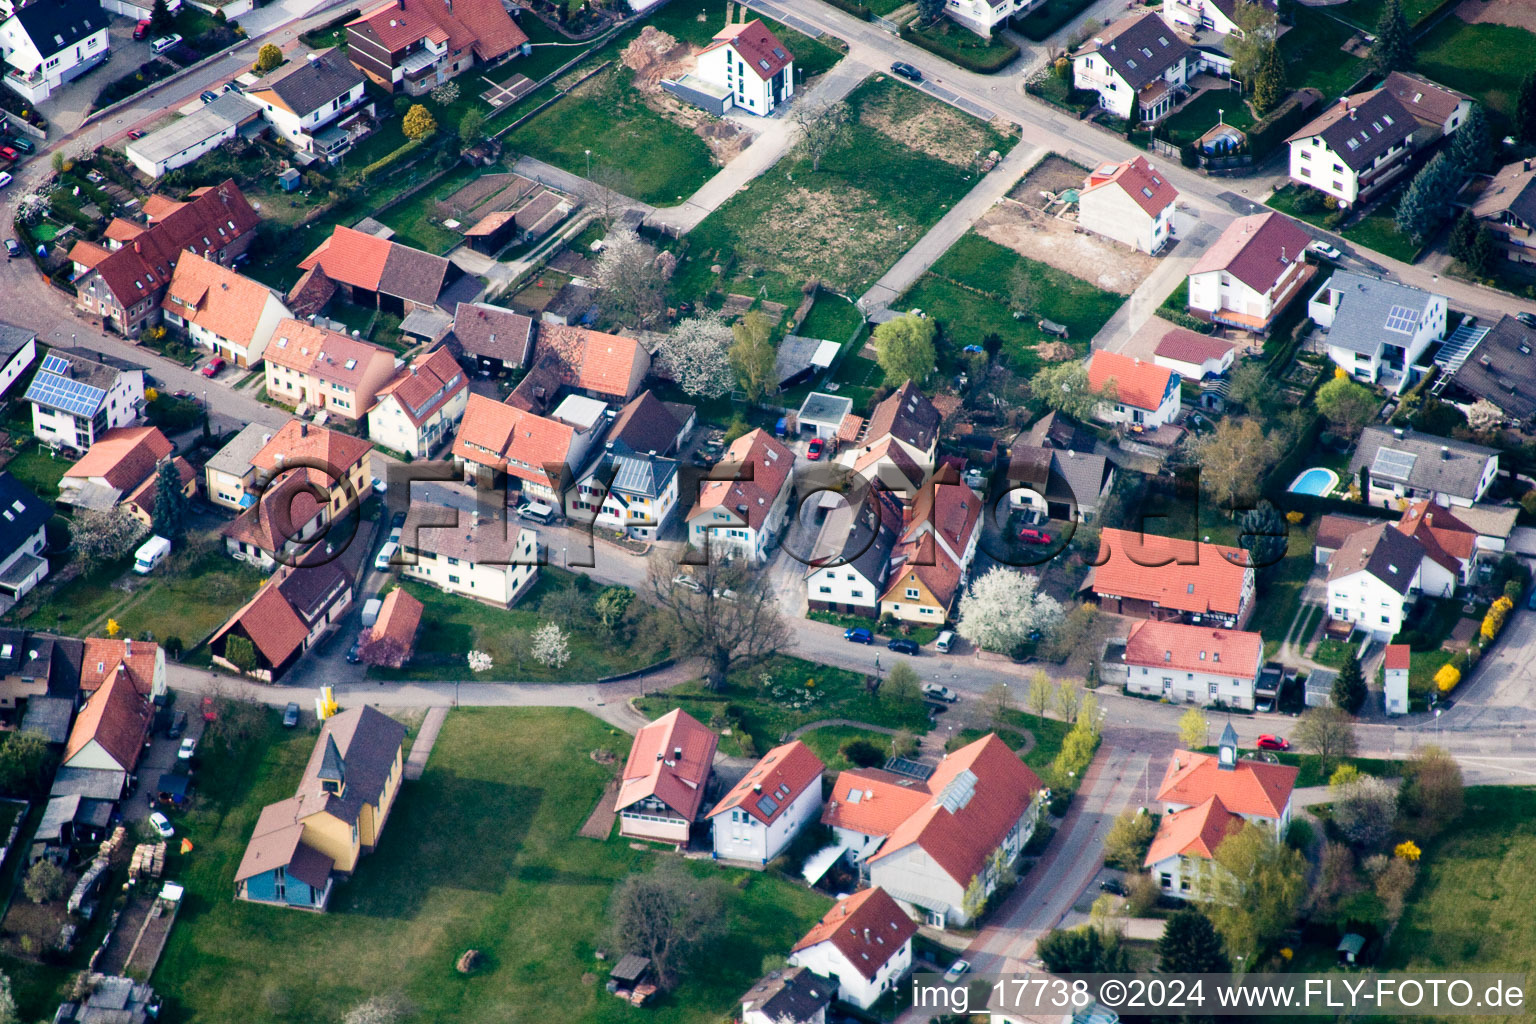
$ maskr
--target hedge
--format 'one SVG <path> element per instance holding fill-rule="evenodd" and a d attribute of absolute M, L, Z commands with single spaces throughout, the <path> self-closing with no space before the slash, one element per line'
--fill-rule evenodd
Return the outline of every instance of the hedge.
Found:
<path fill-rule="evenodd" d="M 324 37 L 328 34 L 360 16 L 360 9 L 353 8 L 333 19 L 302 34 L 300 38 L 305 44 L 313 47 L 324 42 Z"/>
<path fill-rule="evenodd" d="M 995 73 L 1012 63 L 1019 55 L 1019 48 L 1011 42 L 999 47 L 994 39 L 988 50 L 978 55 L 967 48 L 952 45 L 942 38 L 914 28 L 910 23 L 901 28 L 902 38 L 967 70 L 983 74 Z M 980 38 L 965 29 L 955 26 L 958 30 L 974 39 Z"/>
<path fill-rule="evenodd" d="M 1092 0 L 1047 0 L 1044 4 L 1018 22 L 1018 28 L 1021 33 L 1032 41 L 1039 42 L 1043 41 L 1053 34 L 1092 4 Z"/>
<path fill-rule="evenodd" d="M 824 0 L 822 1 L 840 9 L 849 14 L 866 21 L 871 20 L 872 12 L 868 6 L 855 0 Z"/>
<path fill-rule="evenodd" d="M 1304 89 L 1294 93 L 1274 110 L 1251 126 L 1246 133 L 1250 152 L 1256 162 L 1262 160 L 1281 142 L 1292 134 L 1310 119 L 1312 110 L 1317 108 L 1315 103 L 1309 105 L 1303 102 L 1310 95 L 1320 101 L 1322 95 L 1314 89 Z"/>

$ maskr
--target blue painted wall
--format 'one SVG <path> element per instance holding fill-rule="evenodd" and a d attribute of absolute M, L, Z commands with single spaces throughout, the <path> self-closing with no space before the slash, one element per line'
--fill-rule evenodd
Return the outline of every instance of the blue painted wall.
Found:
<path fill-rule="evenodd" d="M 245 881 L 247 900 L 301 907 L 317 907 L 324 890 L 315 890 L 305 883 L 290 876 L 285 879 L 285 896 L 280 901 L 276 895 L 276 877 L 274 870 L 251 877 Z"/>

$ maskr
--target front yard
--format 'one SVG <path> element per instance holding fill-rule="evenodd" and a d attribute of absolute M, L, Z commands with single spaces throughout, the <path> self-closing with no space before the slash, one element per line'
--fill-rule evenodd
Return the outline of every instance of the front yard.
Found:
<path fill-rule="evenodd" d="M 1291 183 L 1276 191 L 1266 202 L 1267 206 L 1317 227 L 1335 231 L 1356 244 L 1409 264 L 1414 262 L 1422 250 L 1411 238 L 1399 231 L 1395 223 L 1396 206 L 1401 190 L 1387 196 L 1363 217 L 1342 230 L 1328 226 L 1329 210 L 1303 210 L 1298 201 L 1303 190 L 1301 186 Z M 1400 180 L 1405 188 L 1409 177 L 1406 173 Z"/>
<path fill-rule="evenodd" d="M 334 894 L 326 915 L 284 910 L 233 901 L 233 874 L 262 804 L 290 796 L 313 744 L 314 730 L 284 733 L 272 721 L 254 751 L 242 760 L 203 768 L 197 809 L 176 821 L 196 849 L 185 857 L 172 850 L 166 876 L 183 881 L 189 893 L 154 981 L 178 1021 L 328 1022 L 374 994 L 399 994 L 414 1007 L 412 1019 L 448 1024 L 497 1021 L 633 1021 L 637 1011 L 603 991 L 608 963 L 594 959 L 611 889 L 622 877 L 648 869 L 660 855 L 615 838 L 600 842 L 575 836 L 616 767 L 592 760 L 595 749 L 626 754 L 630 738 L 582 712 L 558 709 L 475 709 L 453 711 L 437 740 L 423 779 L 405 784 L 377 849 Z M 703 861 L 690 869 L 727 878 L 726 934 L 707 954 L 708 962 L 643 1013 L 658 1024 L 712 1024 L 730 1013 L 735 999 L 758 977 L 765 957 L 779 956 L 826 910 L 826 898 L 766 874 L 723 870 Z M 466 977 L 453 966 L 467 949 L 480 950 L 486 966 Z"/>
<path fill-rule="evenodd" d="M 1208 89 L 1182 107 L 1165 121 L 1158 132 L 1159 137 L 1177 146 L 1189 145 L 1221 122 L 1246 132 L 1255 120 L 1242 96 L 1238 92 Z"/>

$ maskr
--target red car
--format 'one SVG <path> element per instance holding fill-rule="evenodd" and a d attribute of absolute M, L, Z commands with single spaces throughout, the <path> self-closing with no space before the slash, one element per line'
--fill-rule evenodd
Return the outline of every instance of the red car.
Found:
<path fill-rule="evenodd" d="M 825 445 L 823 439 L 819 438 L 814 438 L 809 444 L 807 450 L 807 459 L 814 461 L 819 460 L 823 453 Z"/>
<path fill-rule="evenodd" d="M 226 365 L 225 360 L 221 357 L 214 357 L 205 365 L 201 372 L 207 378 L 214 378 Z"/>
<path fill-rule="evenodd" d="M 151 20 L 146 19 L 138 21 L 133 31 L 132 38 L 137 41 L 147 38 L 152 26 Z"/>
<path fill-rule="evenodd" d="M 1285 751 L 1289 749 L 1290 745 L 1288 741 L 1283 738 L 1268 734 L 1262 734 L 1257 738 L 1256 743 L 1257 747 L 1262 750 Z"/>
<path fill-rule="evenodd" d="M 9 146 L 0 146 L 0 158 L 13 163 L 18 162 L 21 158 L 19 152 L 15 149 Z"/>
<path fill-rule="evenodd" d="M 1025 543 L 1039 545 L 1048 545 L 1053 542 L 1052 538 L 1045 532 L 1031 527 L 1023 527 L 1019 533 L 1019 539 Z"/>
<path fill-rule="evenodd" d="M 213 698 L 209 696 L 202 697 L 202 716 L 206 722 L 214 722 L 217 718 L 217 714 Z"/>
<path fill-rule="evenodd" d="M 138 140 L 144 136 L 145 132 L 138 130 L 132 130 L 127 133 L 127 137 L 131 140 Z"/>

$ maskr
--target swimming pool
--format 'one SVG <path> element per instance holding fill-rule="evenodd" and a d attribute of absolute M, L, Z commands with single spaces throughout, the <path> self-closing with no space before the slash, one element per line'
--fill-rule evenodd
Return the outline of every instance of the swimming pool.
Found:
<path fill-rule="evenodd" d="M 1327 496 L 1338 486 L 1339 476 L 1334 470 L 1315 466 L 1306 470 L 1297 476 L 1288 489 L 1290 492 L 1318 496 Z"/>

